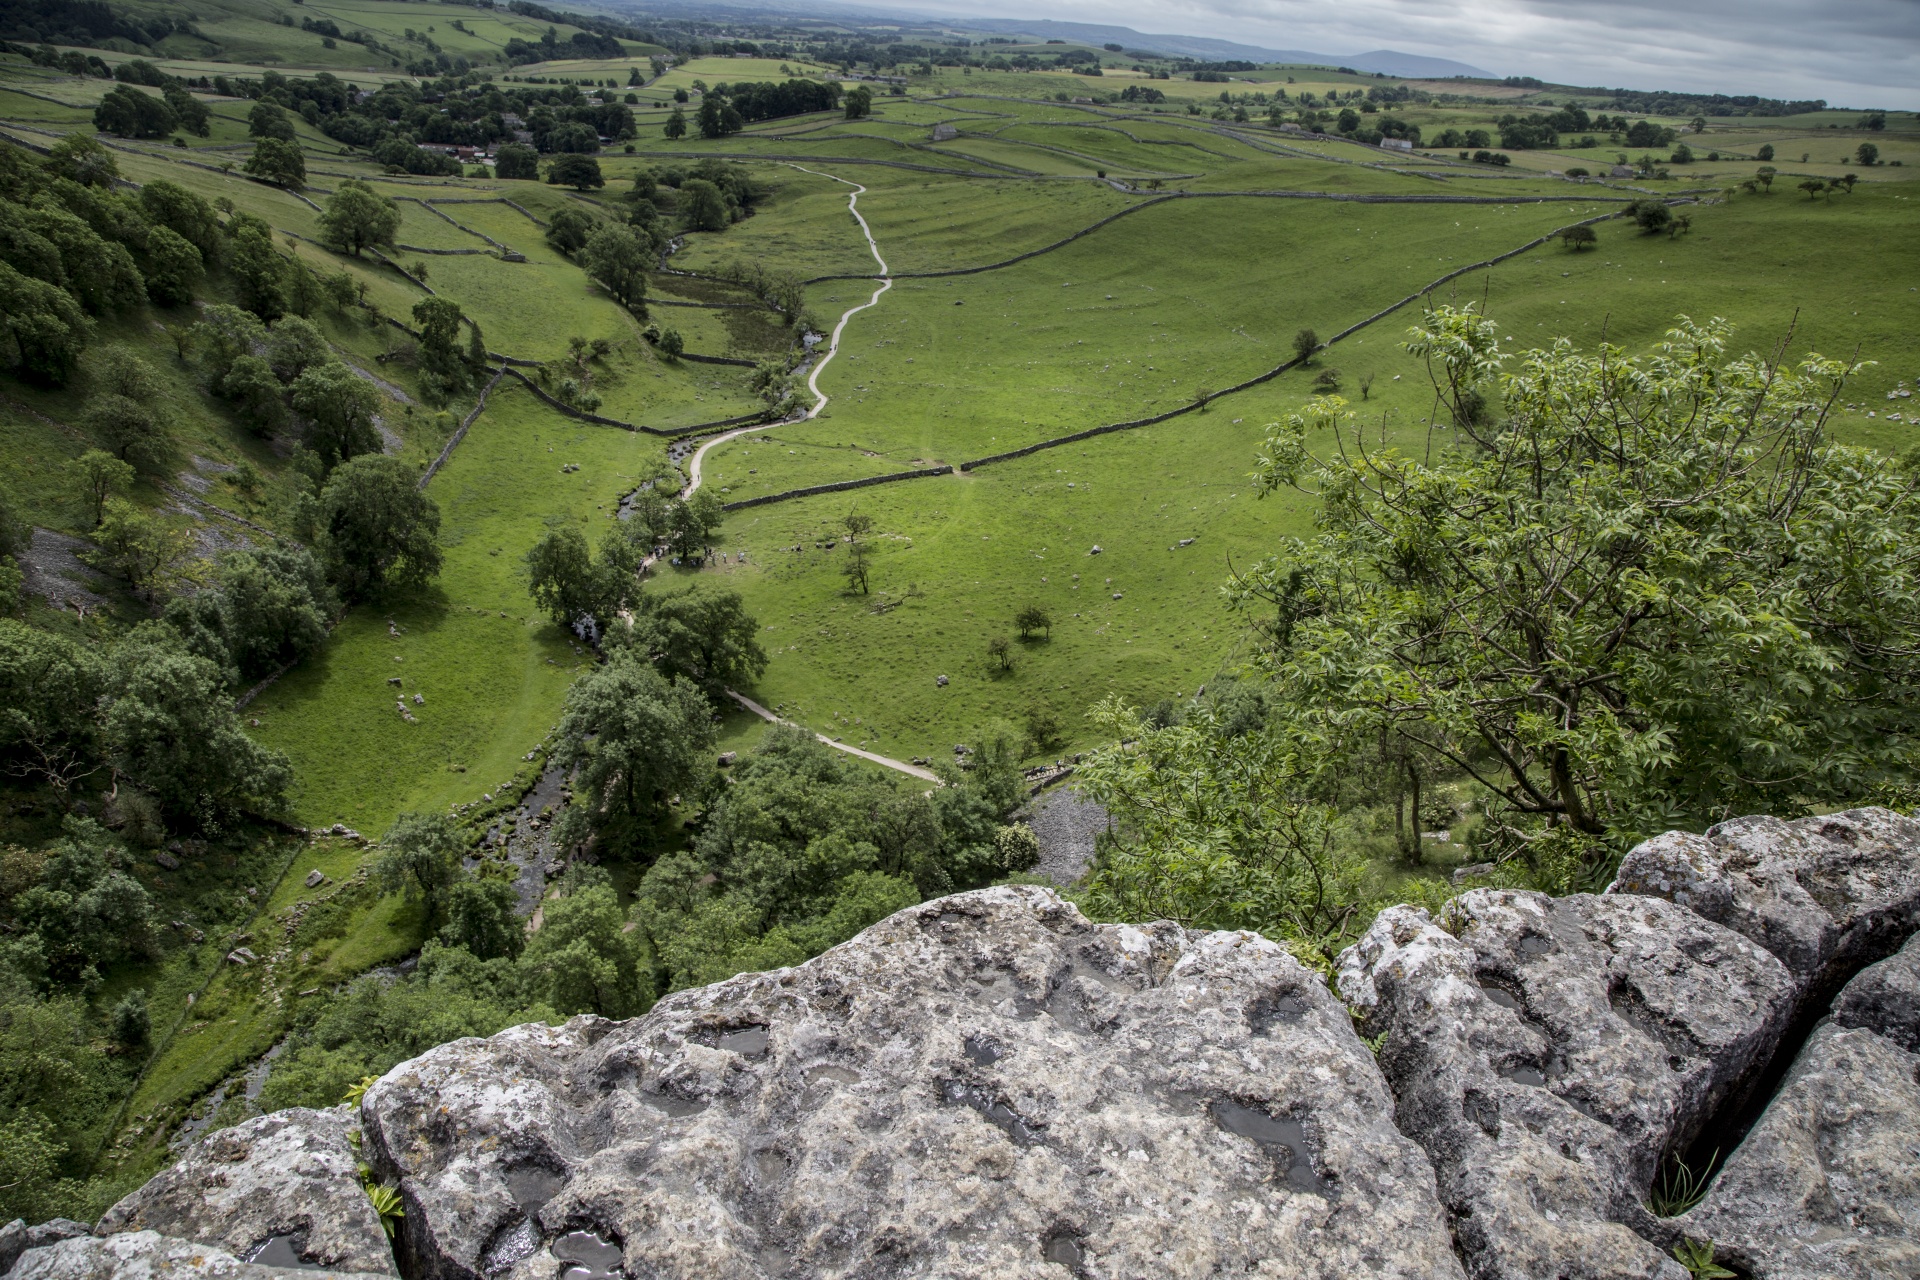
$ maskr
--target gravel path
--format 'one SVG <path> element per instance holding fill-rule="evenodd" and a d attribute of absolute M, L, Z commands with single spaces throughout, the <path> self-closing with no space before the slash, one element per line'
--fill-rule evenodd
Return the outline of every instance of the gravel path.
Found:
<path fill-rule="evenodd" d="M 1085 797 L 1070 785 L 1056 787 L 1030 802 L 1015 818 L 1030 825 L 1040 842 L 1040 858 L 1033 870 L 1062 887 L 1070 887 L 1084 875 L 1094 856 L 1096 836 L 1109 829 L 1110 816 L 1100 804 Z"/>

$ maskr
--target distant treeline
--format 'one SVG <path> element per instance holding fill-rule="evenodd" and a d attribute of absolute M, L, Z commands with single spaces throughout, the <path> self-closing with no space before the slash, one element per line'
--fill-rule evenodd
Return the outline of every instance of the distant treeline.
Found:
<path fill-rule="evenodd" d="M 99 48 L 107 40 L 123 40 L 141 47 L 151 47 L 175 32 L 200 36 L 190 21 L 158 15 L 117 14 L 102 0 L 0 0 L 0 38 L 28 42 Z"/>

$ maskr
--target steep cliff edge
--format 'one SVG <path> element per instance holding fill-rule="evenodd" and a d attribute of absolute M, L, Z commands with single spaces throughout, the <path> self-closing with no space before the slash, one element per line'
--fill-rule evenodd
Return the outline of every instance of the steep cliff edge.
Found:
<path fill-rule="evenodd" d="M 1707 1239 L 1749 1280 L 1876 1277 L 1920 1272 L 1919 945 L 1890 957 L 1920 922 L 1920 824 L 1877 809 L 1795 822 L 1748 820 L 1640 846 L 1606 894 L 1566 897 L 1476 890 L 1435 920 L 1407 907 L 1386 912 L 1341 960 L 1335 991 L 1283 949 L 1258 935 L 1091 923 L 1050 890 L 1010 886 L 908 908 L 805 965 L 679 993 L 625 1024 L 587 1017 L 444 1045 L 391 1071 L 368 1090 L 357 1113 L 284 1111 L 210 1137 L 83 1235 L 79 1226 L 0 1229 L 0 1271 L 16 1276 L 291 1276 L 296 1265 L 421 1278 L 1016 1277 L 1040 1280 L 1191 1277 L 1687 1280 L 1672 1246 Z M 1747 1108 L 1759 1116 L 1701 1204 L 1680 1218 L 1656 1218 L 1644 1205 L 1660 1164 Z M 398 1188 L 405 1213 L 392 1251 L 351 1169 L 361 1159 Z"/>

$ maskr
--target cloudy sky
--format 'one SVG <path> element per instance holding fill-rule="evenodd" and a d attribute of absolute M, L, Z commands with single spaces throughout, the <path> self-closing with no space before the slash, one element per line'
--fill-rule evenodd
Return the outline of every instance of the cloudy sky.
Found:
<path fill-rule="evenodd" d="M 1352 54 L 1383 48 L 1454 58 L 1499 74 L 1530 74 L 1559 82 L 1826 99 L 1837 105 L 1920 110 L 1920 0 L 912 0 L 919 11 L 1108 23 L 1145 31 L 1211 36 L 1269 47 Z"/>

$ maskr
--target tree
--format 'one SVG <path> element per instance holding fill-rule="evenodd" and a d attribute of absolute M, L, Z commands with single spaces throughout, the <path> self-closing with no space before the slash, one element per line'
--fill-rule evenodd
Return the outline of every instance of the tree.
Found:
<path fill-rule="evenodd" d="M 445 815 L 408 812 L 398 816 L 381 841 L 382 852 L 374 864 L 373 874 L 383 893 L 403 893 L 409 899 L 423 900 L 429 921 L 435 920 L 447 893 L 461 874 L 460 862 L 466 843 L 452 820 Z"/>
<path fill-rule="evenodd" d="M 85 554 L 89 564 L 123 578 L 136 593 L 149 594 L 164 584 L 191 549 L 191 536 L 164 518 L 120 498 L 108 498 L 103 505 L 102 517 L 94 536 L 96 548 Z"/>
<path fill-rule="evenodd" d="M 92 324 L 69 293 L 55 286 L 21 274 L 5 262 L 0 262 L 0 360 L 30 379 L 59 386 L 68 380 L 92 331 Z"/>
<path fill-rule="evenodd" d="M 646 842 L 636 824 L 649 823 L 664 813 L 669 796 L 691 793 L 709 765 L 714 731 L 710 706 L 693 683 L 669 679 L 638 655 L 623 651 L 575 682 L 568 695 L 557 733 L 556 763 L 574 773 L 576 804 L 568 813 L 578 812 L 586 832 L 608 834 L 634 846 Z"/>
<path fill-rule="evenodd" d="M 272 139 L 292 144 L 297 143 L 297 134 L 286 112 L 277 104 L 263 100 L 256 103 L 249 113 L 249 136 L 259 139 Z"/>
<path fill-rule="evenodd" d="M 644 319 L 646 315 L 647 272 L 652 263 L 652 244 L 648 237 L 628 226 L 604 224 L 590 234 L 580 256 L 580 263 L 589 276 L 603 287 L 614 299 L 635 316 Z"/>
<path fill-rule="evenodd" d="M 266 343 L 265 359 L 273 376 L 282 384 L 291 384 L 309 369 L 334 361 L 334 355 L 325 338 L 311 322 L 297 315 L 289 315 L 275 322 Z"/>
<path fill-rule="evenodd" d="M 864 119 L 871 115 L 872 105 L 872 90 L 864 85 L 859 85 L 847 93 L 844 103 L 844 118 L 848 120 Z"/>
<path fill-rule="evenodd" d="M 845 529 L 848 554 L 842 566 L 842 574 L 847 579 L 850 589 L 866 594 L 869 590 L 870 562 L 870 548 L 866 540 L 873 527 L 872 517 L 856 512 L 849 512 L 842 522 Z"/>
<path fill-rule="evenodd" d="M 583 209 L 563 208 L 553 214 L 545 234 L 546 241 L 558 252 L 570 256 L 584 248 L 595 224 L 593 219 Z"/>
<path fill-rule="evenodd" d="M 1771 185 L 1777 175 L 1777 169 L 1769 165 L 1763 165 L 1756 172 L 1755 179 L 1760 185 L 1763 191 L 1770 192 Z"/>
<path fill-rule="evenodd" d="M 125 346 L 115 345 L 100 349 L 88 357 L 89 380 L 94 390 L 81 419 L 87 430 L 117 457 L 141 469 L 156 470 L 165 466 L 172 450 L 165 426 L 151 407 L 165 400 L 159 380 L 149 365 Z"/>
<path fill-rule="evenodd" d="M 80 501 L 90 517 L 90 526 L 98 526 L 102 521 L 105 501 L 129 489 L 135 478 L 134 468 L 110 453 L 94 448 L 67 463 L 66 467 Z"/>
<path fill-rule="evenodd" d="M 1389 735 L 1417 757 L 1466 773 L 1486 789 L 1490 848 L 1544 854 L 1546 837 L 1603 872 L 1606 856 L 1653 832 L 1750 812 L 1786 813 L 1843 801 L 1910 774 L 1902 707 L 1920 680 L 1920 665 L 1897 641 L 1920 622 L 1920 579 L 1895 549 L 1920 534 L 1912 474 L 1892 459 L 1831 443 L 1824 423 L 1852 367 L 1813 356 L 1794 370 L 1755 356 L 1726 359 L 1727 326 L 1681 321 L 1649 360 L 1610 347 L 1592 356 L 1563 347 L 1528 353 L 1517 369 L 1499 348 L 1496 327 L 1469 309 L 1430 312 L 1408 349 L 1434 363 L 1442 405 L 1472 388 L 1497 386 L 1505 411 L 1497 424 L 1460 426 L 1463 447 L 1431 467 L 1362 449 L 1339 400 L 1321 400 L 1274 431 L 1259 473 L 1263 491 L 1291 486 L 1322 495 L 1317 539 L 1291 543 L 1233 589 L 1238 604 L 1257 611 L 1266 667 L 1304 734 L 1371 752 Z M 1324 460 L 1307 453 L 1307 437 L 1338 431 L 1344 453 Z"/>
<path fill-rule="evenodd" d="M 629 646 L 644 651 L 660 669 L 672 676 L 697 683 L 717 698 L 726 686 L 755 681 L 766 669 L 768 657 L 757 641 L 759 626 L 738 592 L 700 581 L 644 593 L 641 597 Z"/>
<path fill-rule="evenodd" d="M 471 383 L 471 372 L 460 346 L 462 312 L 458 304 L 444 298 L 431 296 L 418 301 L 412 309 L 413 318 L 420 327 L 419 361 L 426 393 L 433 401 L 442 401 L 453 392 L 466 389 Z"/>
<path fill-rule="evenodd" d="M 1798 184 L 1798 188 L 1808 193 L 1810 202 L 1824 193 L 1828 191 L 1828 184 L 1823 180 L 1816 178 L 1808 178 L 1803 180 Z"/>
<path fill-rule="evenodd" d="M 119 674 L 104 726 L 112 766 L 153 798 L 166 814 L 208 828 L 239 810 L 275 812 L 283 808 L 292 773 L 284 754 L 261 747 L 246 736 L 216 664 L 187 652 L 156 623 L 123 643 L 117 655 Z"/>
<path fill-rule="evenodd" d="M 1775 157 L 1775 147 L 1771 144 L 1764 144 L 1758 150 L 1755 157 L 1762 162 L 1771 162 Z"/>
<path fill-rule="evenodd" d="M 495 154 L 494 175 L 500 179 L 533 181 L 538 179 L 538 153 L 531 145 L 515 142 L 502 145 Z"/>
<path fill-rule="evenodd" d="M 668 509 L 669 528 L 668 545 L 673 555 L 690 560 L 701 554 L 710 543 L 713 534 L 724 518 L 722 504 L 711 492 L 703 488 L 686 500 L 673 502 Z"/>
<path fill-rule="evenodd" d="M 549 163 L 547 181 L 553 185 L 567 185 L 581 191 L 604 187 L 605 181 L 596 158 L 590 155 L 574 154 L 563 154 L 556 157 Z"/>
<path fill-rule="evenodd" d="M 306 176 L 303 154 L 297 144 L 270 137 L 258 139 L 251 155 L 243 167 L 243 172 L 283 187 L 298 188 L 304 185 Z"/>
<path fill-rule="evenodd" d="M 210 110 L 180 86 L 170 85 L 163 90 L 163 99 L 176 118 L 179 128 L 201 137 L 210 136 Z"/>
<path fill-rule="evenodd" d="M 253 433 L 263 438 L 272 438 L 287 426 L 288 415 L 281 382 L 265 358 L 249 354 L 237 357 L 217 384 L 218 393 L 233 403 L 242 420 Z"/>
<path fill-rule="evenodd" d="M 382 441 L 374 418 L 380 402 L 375 387 L 341 363 L 333 361 L 306 369 L 291 386 L 291 405 L 306 421 L 305 442 L 319 457 L 328 470 L 354 457 L 379 451 Z"/>
<path fill-rule="evenodd" d="M 439 572 L 442 556 L 436 540 L 441 518 L 437 505 L 419 489 L 413 471 L 397 459 L 375 454 L 354 457 L 334 469 L 320 497 L 320 521 L 325 537 L 330 579 L 347 599 L 362 599 L 390 586 L 419 587 Z"/>
<path fill-rule="evenodd" d="M 596 883 L 545 904 L 543 926 L 529 941 L 519 966 L 541 996 L 553 1009 L 569 1014 L 590 1012 L 613 1018 L 635 1017 L 652 1002 L 653 988 L 642 962 L 642 939 L 630 931 L 612 886 Z"/>
<path fill-rule="evenodd" d="M 571 627 L 584 615 L 593 615 L 595 611 L 595 584 L 590 550 L 585 536 L 575 525 L 567 524 L 550 530 L 527 551 L 525 558 L 529 577 L 529 590 L 536 604 L 559 626 Z"/>
<path fill-rule="evenodd" d="M 684 339 L 677 330 L 667 329 L 660 334 L 656 344 L 656 349 L 670 360 L 676 360 L 684 351 Z"/>
<path fill-rule="evenodd" d="M 241 306 L 265 320 L 276 320 L 289 309 L 289 264 L 273 246 L 270 226 L 260 219 L 236 210 L 227 223 L 228 243 L 227 260 Z"/>
<path fill-rule="evenodd" d="M 1044 608 L 1038 605 L 1028 605 L 1019 610 L 1015 615 L 1014 624 L 1023 638 L 1037 631 L 1050 635 L 1051 621 L 1050 613 Z"/>
<path fill-rule="evenodd" d="M 1002 672 L 1012 672 L 1015 664 L 1015 653 L 1011 643 L 1005 636 L 996 636 L 987 643 L 987 655 L 993 660 Z"/>
<path fill-rule="evenodd" d="M 1879 149 L 1877 145 L 1871 142 L 1861 142 L 1856 149 L 1856 159 L 1859 164 L 1866 167 L 1871 167 L 1877 164 L 1879 159 Z"/>
<path fill-rule="evenodd" d="M 445 923 L 438 935 L 446 945 L 458 947 L 481 959 L 511 958 L 520 954 L 528 935 L 514 914 L 517 898 L 513 885 L 501 879 L 464 877 L 454 882 L 446 896 Z"/>
<path fill-rule="evenodd" d="M 1666 231 L 1673 221 L 1673 212 L 1665 203 L 1657 199 L 1644 199 L 1635 202 L 1625 210 L 1625 215 L 1633 218 L 1643 233 L 1651 235 Z"/>
<path fill-rule="evenodd" d="M 40 779 L 62 796 L 101 766 L 98 711 L 108 685 L 105 665 L 92 647 L 9 618 L 0 618 L 0 769 L 13 776 Z"/>
<path fill-rule="evenodd" d="M 357 178 L 342 181 L 328 200 L 318 220 L 323 238 L 333 247 L 357 256 L 366 248 L 392 245 L 401 221 L 401 213 L 396 202 L 378 193 Z"/>
<path fill-rule="evenodd" d="M 89 187 L 110 191 L 120 176 L 112 151 L 94 138 L 71 132 L 49 146 L 43 166 L 49 174 Z M 164 186 L 172 186 L 163 180 L 157 180 Z"/>
<path fill-rule="evenodd" d="M 268 544 L 249 550 L 222 553 L 218 567 L 218 590 L 225 622 L 224 643 L 232 663 L 243 678 L 254 679 L 319 649 L 326 639 L 329 623 L 339 606 L 328 586 L 323 567 L 309 549 L 283 544 Z"/>
<path fill-rule="evenodd" d="M 1303 328 L 1297 332 L 1292 341 L 1292 345 L 1296 361 L 1302 365 L 1312 364 L 1321 345 L 1315 331 L 1310 328 Z"/>
<path fill-rule="evenodd" d="M 688 230 L 716 232 L 725 230 L 731 223 L 731 214 L 723 196 L 716 184 L 704 179 L 690 179 L 682 185 L 679 198 L 679 209 L 683 224 Z"/>
<path fill-rule="evenodd" d="M 685 137 L 687 132 L 687 122 L 685 114 L 681 107 L 676 105 L 671 111 L 663 126 L 664 135 L 667 139 L 676 141 Z"/>
<path fill-rule="evenodd" d="M 108 92 L 95 109 L 93 117 L 94 128 L 102 133 L 132 138 L 161 138 L 173 132 L 178 122 L 173 112 L 163 99 L 154 97 L 126 85 L 119 85 Z"/>
<path fill-rule="evenodd" d="M 144 1047 L 149 1039 L 151 1024 L 146 992 L 143 988 L 134 988 L 115 1004 L 109 1016 L 109 1031 L 114 1042 L 128 1050 Z"/>

